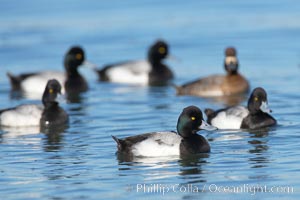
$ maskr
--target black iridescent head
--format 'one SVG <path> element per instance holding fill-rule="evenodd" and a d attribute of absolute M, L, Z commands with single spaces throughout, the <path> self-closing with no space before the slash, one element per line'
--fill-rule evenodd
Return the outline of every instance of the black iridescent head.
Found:
<path fill-rule="evenodd" d="M 61 93 L 61 86 L 59 82 L 55 79 L 52 79 L 48 81 L 42 98 L 42 101 L 45 107 L 46 106 L 55 103 L 56 103 L 56 99 L 59 93 L 60 95 Z"/>
<path fill-rule="evenodd" d="M 189 106 L 185 108 L 184 108 L 182 112 L 179 117 L 177 124 L 177 130 L 180 135 L 185 138 L 185 137 L 189 137 L 194 134 L 200 130 L 204 129 L 207 130 L 215 130 L 215 127 L 213 127 L 207 124 L 203 119 L 202 111 L 197 107 L 195 106 Z"/>
<path fill-rule="evenodd" d="M 169 52 L 167 51 L 169 51 L 167 43 L 161 40 L 158 40 L 151 46 L 148 52 L 148 58 L 150 62 L 154 62 L 155 63 L 159 62 L 163 59 L 166 58 Z"/>
<path fill-rule="evenodd" d="M 226 70 L 228 74 L 237 74 L 238 70 L 239 63 L 238 62 L 237 56 L 237 52 L 235 48 L 233 47 L 228 47 L 227 49 L 226 47 L 225 54 L 225 59 L 224 64 L 225 70 Z"/>
<path fill-rule="evenodd" d="M 66 53 L 64 61 L 64 65 L 67 72 L 77 71 L 78 66 L 80 66 L 85 60 L 85 56 L 84 52 L 82 48 L 78 46 L 74 46 L 72 47 L 71 47 L 67 53 Z"/>
<path fill-rule="evenodd" d="M 260 112 L 270 113 L 271 111 L 268 107 L 268 103 L 267 94 L 265 90 L 263 88 L 259 87 L 257 88 L 255 88 L 251 94 L 249 99 L 248 102 L 248 108 L 250 112 L 250 114 L 256 114 Z"/>

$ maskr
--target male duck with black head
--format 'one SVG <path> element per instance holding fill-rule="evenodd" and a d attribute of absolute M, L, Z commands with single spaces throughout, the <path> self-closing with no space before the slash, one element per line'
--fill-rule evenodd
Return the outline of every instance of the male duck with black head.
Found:
<path fill-rule="evenodd" d="M 225 51 L 225 57 L 224 66 L 227 73 L 226 75 L 214 75 L 202 78 L 198 80 L 191 82 L 185 84 L 181 86 L 176 86 L 177 94 L 180 95 L 186 95 L 206 97 L 214 97 L 229 96 L 231 95 L 247 93 L 249 89 L 249 85 L 247 81 L 238 71 L 239 61 L 238 63 L 237 53 L 236 49 L 232 47 L 228 47 Z"/>
<path fill-rule="evenodd" d="M 66 73 L 55 71 L 45 71 L 21 74 L 17 76 L 7 73 L 8 77 L 9 77 L 12 88 L 12 90 L 17 91 L 21 91 L 38 98 L 42 95 L 48 80 L 54 78 L 58 80 L 63 87 L 64 85 L 63 92 L 72 93 L 76 92 L 77 93 L 84 92 L 88 90 L 88 85 L 84 78 L 78 71 L 78 67 L 85 63 L 85 54 L 83 49 L 79 46 L 72 46 L 67 52 L 64 59 L 64 65 Z"/>
<path fill-rule="evenodd" d="M 200 153 L 206 153 L 210 152 L 210 146 L 206 139 L 202 136 L 197 134 L 198 131 L 203 129 L 208 130 L 215 130 L 216 128 L 209 125 L 203 120 L 203 116 L 201 111 L 198 107 L 192 106 L 184 108 L 182 112 L 179 117 L 177 124 L 177 129 L 178 133 L 174 132 L 155 132 L 138 135 L 124 138 L 125 139 L 119 139 L 114 136 L 111 137 L 117 142 L 118 152 L 124 155 L 147 157 L 165 156 L 184 155 L 192 155 Z"/>
<path fill-rule="evenodd" d="M 7 127 L 19 127 L 40 126 L 41 128 L 53 126 L 54 127 L 67 124 L 68 122 L 68 114 L 61 108 L 56 100 L 57 96 L 61 93 L 61 85 L 57 80 L 53 79 L 54 80 L 49 80 L 45 88 L 42 99 L 43 106 L 34 104 L 26 104 L 11 108 L 0 110 L 0 125 Z"/>
<path fill-rule="evenodd" d="M 168 56 L 169 52 L 169 48 L 166 42 L 159 40 L 149 47 L 148 55 L 148 59 L 146 60 L 131 61 L 116 63 L 118 64 L 110 64 L 105 66 L 101 69 L 96 71 L 99 77 L 99 80 L 124 84 L 143 85 L 157 86 L 166 85 L 174 78 L 173 72 L 162 62 Z"/>
<path fill-rule="evenodd" d="M 205 111 L 207 118 L 208 123 L 220 129 L 257 129 L 271 126 L 276 125 L 276 121 L 269 113 L 272 111 L 268 108 L 268 104 L 267 93 L 263 88 L 259 87 L 254 89 L 249 98 L 247 107 L 241 106 L 236 106 L 218 110 L 214 111 L 211 109 L 206 109 Z"/>

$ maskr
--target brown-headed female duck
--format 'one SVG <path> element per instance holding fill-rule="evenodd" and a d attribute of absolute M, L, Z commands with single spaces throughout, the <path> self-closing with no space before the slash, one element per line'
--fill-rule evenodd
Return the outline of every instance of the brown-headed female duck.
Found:
<path fill-rule="evenodd" d="M 206 97 L 214 97 L 227 96 L 235 94 L 240 94 L 247 93 L 249 89 L 249 85 L 247 81 L 238 71 L 239 62 L 238 62 L 236 49 L 232 47 L 228 47 L 225 51 L 225 57 L 224 66 L 227 73 L 226 75 L 214 75 L 202 78 L 185 84 L 181 86 L 176 86 L 177 94 L 180 95 L 186 95 Z"/>

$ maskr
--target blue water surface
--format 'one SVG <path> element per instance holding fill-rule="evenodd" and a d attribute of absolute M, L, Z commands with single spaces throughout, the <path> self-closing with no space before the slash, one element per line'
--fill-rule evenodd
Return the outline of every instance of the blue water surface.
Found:
<path fill-rule="evenodd" d="M 204 76 L 217 73 L 223 73 L 224 47 L 235 46 L 238 51 L 241 73 L 247 77 L 252 88 L 260 86 L 266 89 L 273 115 L 278 121 L 278 126 L 265 130 L 248 132 L 244 131 L 233 131 L 200 132 L 211 144 L 211 153 L 196 158 L 182 159 L 177 157 L 159 158 L 137 158 L 131 161 L 124 161 L 115 155 L 116 145 L 110 136 L 124 137 L 152 131 L 175 130 L 178 116 L 184 107 L 194 104 L 202 109 L 209 107 L 216 109 L 225 106 L 226 102 L 195 97 L 176 97 L 173 87 L 139 87 L 97 82 L 97 77 L 91 69 L 82 67 L 81 71 L 89 82 L 90 90 L 82 95 L 77 103 L 61 102 L 62 107 L 70 114 L 70 124 L 67 129 L 53 133 L 41 133 L 36 128 L 20 129 L 2 129 L 0 133 L 0 198 L 9 200 L 22 199 L 45 199 L 58 200 L 73 199 L 220 199 L 299 199 L 300 128 L 300 2 L 296 0 L 258 0 L 246 1 L 230 0 L 192 1 L 131 0 L 127 1 L 109 0 L 66 0 L 56 1 L 34 0 L 21 1 L 11 0 L 2 0 L 0 8 L 0 108 L 12 107 L 24 103 L 37 103 L 41 101 L 24 98 L 12 98 L 6 72 L 18 73 L 48 69 L 63 70 L 62 62 L 64 54 L 70 46 L 77 44 L 83 46 L 87 55 L 87 59 L 99 65 L 131 59 L 145 59 L 148 46 L 159 38 L 165 39 L 170 45 L 171 53 L 178 60 L 167 62 L 176 75 L 175 83 L 179 84 Z M 240 103 L 246 105 L 246 99 Z"/>

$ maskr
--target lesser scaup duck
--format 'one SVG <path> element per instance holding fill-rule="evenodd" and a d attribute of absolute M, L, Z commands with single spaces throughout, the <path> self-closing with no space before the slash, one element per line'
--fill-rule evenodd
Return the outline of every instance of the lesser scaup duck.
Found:
<path fill-rule="evenodd" d="M 80 75 L 78 71 L 78 67 L 83 64 L 85 60 L 85 56 L 84 52 L 82 48 L 78 46 L 72 46 L 68 51 L 65 56 L 64 61 L 64 65 L 66 73 L 55 71 L 44 71 L 31 73 L 27 73 L 21 74 L 17 76 L 7 73 L 13 90 L 20 90 L 28 94 L 32 93 L 39 97 L 43 94 L 46 85 L 48 80 L 54 78 L 58 80 L 60 84 L 64 86 L 63 93 L 65 89 L 67 93 L 78 92 L 82 92 L 87 91 L 88 87 L 87 83 L 84 78 Z"/>
<path fill-rule="evenodd" d="M 169 50 L 168 46 L 165 41 L 158 40 L 151 46 L 148 52 L 148 60 L 133 61 L 123 62 L 115 64 L 106 65 L 101 69 L 96 71 L 98 74 L 100 81 L 107 81 L 111 82 L 128 84 L 145 85 L 155 85 L 153 86 L 162 85 L 166 85 L 172 80 L 174 76 L 172 72 L 162 61 L 168 56 Z"/>
<path fill-rule="evenodd" d="M 56 100 L 57 96 L 61 93 L 61 85 L 57 80 L 53 79 L 54 80 L 49 80 L 45 88 L 44 93 L 42 99 L 43 106 L 32 104 L 26 104 L 11 108 L 0 110 L 0 125 L 2 126 L 17 127 L 34 126 L 49 127 L 47 126 L 66 124 L 68 120 L 68 116 L 66 112 L 61 108 Z"/>
<path fill-rule="evenodd" d="M 203 119 L 201 110 L 197 107 L 193 106 L 188 107 L 184 108 L 182 112 L 179 117 L 177 124 L 177 128 L 178 134 L 175 132 L 155 132 L 138 135 L 124 138 L 125 139 L 119 139 L 113 136 L 112 135 L 113 139 L 117 142 L 118 152 L 129 155 L 136 156 L 144 156 L 148 157 L 155 156 L 185 155 L 210 152 L 210 145 L 203 136 L 197 134 L 197 131 L 204 129 L 207 130 L 215 130 L 215 128 L 207 124 Z"/>
<path fill-rule="evenodd" d="M 238 62 L 236 49 L 232 47 L 228 47 L 225 51 L 225 57 L 224 66 L 227 73 L 226 75 L 214 75 L 210 76 L 191 82 L 185 84 L 181 86 L 176 86 L 177 94 L 180 95 L 186 95 L 206 97 L 211 97 L 226 96 L 236 94 L 246 93 L 249 89 L 249 85 L 247 81 L 243 76 L 239 74 L 238 69 L 239 64 Z"/>
<path fill-rule="evenodd" d="M 223 109 L 216 111 L 211 110 L 213 109 L 206 109 L 205 111 L 207 118 L 208 123 L 220 129 L 256 129 L 271 126 L 277 123 L 275 119 L 269 114 L 272 111 L 268 107 L 267 92 L 262 88 L 259 87 L 254 89 L 249 98 L 247 108 L 242 106 L 236 106 Z"/>

